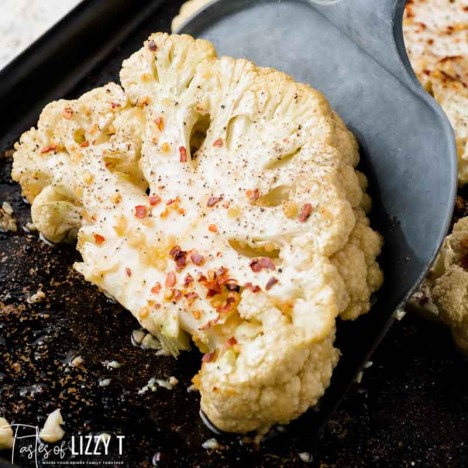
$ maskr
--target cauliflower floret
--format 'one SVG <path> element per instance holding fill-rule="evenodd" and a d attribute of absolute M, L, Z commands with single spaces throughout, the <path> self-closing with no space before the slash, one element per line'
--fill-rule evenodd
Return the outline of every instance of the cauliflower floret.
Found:
<path fill-rule="evenodd" d="M 49 443 L 53 443 L 57 442 L 61 440 L 65 434 L 65 432 L 61 427 L 64 423 L 61 413 L 60 409 L 56 409 L 56 410 L 49 414 L 45 422 L 44 426 L 41 430 L 39 434 L 40 439 L 44 441 Z"/>
<path fill-rule="evenodd" d="M 451 234 L 446 238 L 436 261 L 421 289 L 413 298 L 412 305 L 437 317 L 450 327 L 456 343 L 460 349 L 466 353 L 468 352 L 468 217 L 464 217 L 456 223 Z"/>
<path fill-rule="evenodd" d="M 201 370 L 194 380 L 201 393 L 201 404 L 208 417 L 222 430 L 240 432 L 266 429 L 273 424 L 291 420 L 316 403 L 326 388 L 339 354 L 333 346 L 336 317 L 355 318 L 369 309 L 370 296 L 381 284 L 381 274 L 375 260 L 381 249 L 381 238 L 370 228 L 365 212 L 369 207 L 365 177 L 355 172 L 359 154 L 355 140 L 321 94 L 277 71 L 257 67 L 246 60 L 218 59 L 211 43 L 186 36 L 155 34 L 122 66 L 121 79 L 125 93 L 115 84 L 90 92 L 76 101 L 54 103 L 41 118 L 38 129 L 29 131 L 17 146 L 13 175 L 31 197 L 36 224 L 43 234 L 57 240 L 78 229 L 77 247 L 84 259 L 74 267 L 128 309 L 174 355 L 188 347 L 188 335 L 205 355 Z M 53 203 L 69 203 L 81 210 L 81 215 L 67 204 L 57 209 Z M 34 182 L 37 173 L 41 174 L 41 184 Z"/>
<path fill-rule="evenodd" d="M 468 352 L 468 216 L 458 221 L 455 225 L 452 234 L 447 237 L 429 278 L 432 283 L 432 299 L 438 310 L 439 316 L 443 322 L 450 326 L 456 343 L 463 351 Z"/>

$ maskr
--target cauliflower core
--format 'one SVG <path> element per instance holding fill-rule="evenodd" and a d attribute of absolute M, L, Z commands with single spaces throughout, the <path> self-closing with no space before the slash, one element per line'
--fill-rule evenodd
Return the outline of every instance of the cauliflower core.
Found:
<path fill-rule="evenodd" d="M 121 75 L 123 89 L 114 83 L 88 93 L 75 101 L 58 101 L 44 108 L 37 127 L 24 134 L 15 151 L 13 174 L 31 204 L 34 223 L 52 241 L 71 240 L 76 234 L 83 261 L 74 265 L 86 278 L 116 298 L 174 355 L 189 345 L 189 335 L 204 354 L 202 367 L 194 382 L 201 392 L 201 407 L 213 423 L 224 431 L 238 432 L 266 429 L 275 423 L 286 423 L 317 403 L 328 384 L 339 353 L 333 346 L 336 317 L 353 319 L 369 310 L 371 294 L 381 286 L 382 274 L 375 260 L 381 249 L 381 237 L 369 227 L 365 176 L 357 172 L 358 148 L 354 138 L 320 93 L 275 70 L 257 67 L 251 62 L 224 57 L 219 60 L 211 43 L 186 36 L 154 34 L 137 53 L 124 62 Z"/>

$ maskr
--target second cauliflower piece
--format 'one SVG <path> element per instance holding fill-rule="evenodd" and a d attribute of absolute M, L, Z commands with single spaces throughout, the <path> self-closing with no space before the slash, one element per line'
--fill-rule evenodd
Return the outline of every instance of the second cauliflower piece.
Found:
<path fill-rule="evenodd" d="M 84 260 L 75 266 L 89 280 L 117 299 L 174 355 L 188 347 L 190 336 L 204 354 L 202 367 L 194 382 L 201 392 L 201 407 L 219 429 L 236 432 L 266 429 L 275 423 L 287 423 L 315 404 L 327 388 L 339 353 L 333 346 L 336 316 L 353 319 L 369 310 L 371 294 L 381 286 L 382 274 L 375 260 L 381 249 L 381 237 L 369 227 L 365 176 L 357 172 L 358 150 L 355 140 L 321 94 L 279 72 L 255 66 L 252 62 L 225 57 L 218 59 L 211 43 L 186 36 L 155 34 L 123 66 L 121 77 L 123 89 L 114 84 L 89 92 L 76 101 L 52 103 L 43 112 L 38 127 L 25 134 L 16 148 L 13 176 L 31 202 L 35 224 L 46 237 L 55 241 L 78 237 L 78 248 Z"/>

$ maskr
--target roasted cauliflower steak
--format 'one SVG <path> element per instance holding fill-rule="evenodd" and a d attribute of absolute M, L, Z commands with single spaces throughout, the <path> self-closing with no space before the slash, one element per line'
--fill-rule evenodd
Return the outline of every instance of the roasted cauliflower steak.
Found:
<path fill-rule="evenodd" d="M 58 101 L 45 107 L 37 127 L 22 135 L 14 156 L 13 176 L 32 205 L 33 221 L 44 236 L 55 242 L 77 238 L 77 247 L 83 258 L 74 268 L 130 311 L 173 355 L 189 347 L 190 337 L 203 354 L 202 367 L 193 380 L 201 394 L 201 408 L 219 429 L 232 432 L 263 431 L 276 423 L 287 423 L 315 404 L 327 387 L 340 353 L 333 345 L 337 316 L 352 320 L 369 310 L 371 296 L 382 284 L 382 274 L 376 261 L 382 245 L 381 237 L 370 227 L 367 213 L 370 208 L 365 176 L 355 169 L 359 158 L 356 140 L 320 93 L 277 71 L 227 57 L 218 58 L 211 43 L 184 35 L 153 34 L 141 49 L 122 64 L 121 87 L 113 83 L 90 92 L 75 101 Z"/>

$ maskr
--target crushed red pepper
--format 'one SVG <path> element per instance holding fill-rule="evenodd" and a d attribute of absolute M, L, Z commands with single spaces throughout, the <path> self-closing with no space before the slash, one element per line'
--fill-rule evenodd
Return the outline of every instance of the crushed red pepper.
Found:
<path fill-rule="evenodd" d="M 135 214 L 136 218 L 140 219 L 144 219 L 147 215 L 147 207 L 146 207 L 142 205 L 139 205 L 135 207 Z"/>
<path fill-rule="evenodd" d="M 106 239 L 105 238 L 105 237 L 99 234 L 93 234 L 96 245 L 100 245 L 104 243 Z"/>
<path fill-rule="evenodd" d="M 238 343 L 238 342 L 235 337 L 233 337 L 229 338 L 226 342 L 226 346 L 229 348 L 233 346 Z"/>
<path fill-rule="evenodd" d="M 58 146 L 55 144 L 51 144 L 42 148 L 40 152 L 42 154 L 48 153 L 48 152 L 57 150 Z"/>
<path fill-rule="evenodd" d="M 271 289 L 274 285 L 278 283 L 280 281 L 277 278 L 273 277 L 271 277 L 268 281 L 265 287 L 265 288 L 267 291 Z"/>
<path fill-rule="evenodd" d="M 185 276 L 183 284 L 185 286 L 183 287 L 188 287 L 194 280 L 192 276 L 189 273 Z"/>
<path fill-rule="evenodd" d="M 299 221 L 301 222 L 305 222 L 310 216 L 312 212 L 312 205 L 309 203 L 307 203 L 302 206 L 302 207 L 299 214 Z"/>
<path fill-rule="evenodd" d="M 156 205 L 161 201 L 161 197 L 160 197 L 157 195 L 153 195 L 149 196 L 149 203 L 151 206 L 155 206 Z"/>
<path fill-rule="evenodd" d="M 264 269 L 270 270 L 274 270 L 276 269 L 275 265 L 271 259 L 267 257 L 261 257 L 263 258 L 254 259 L 250 261 L 249 265 L 251 268 L 253 272 L 259 272 L 263 270 Z"/>
<path fill-rule="evenodd" d="M 177 267 L 181 268 L 185 268 L 187 261 L 186 263 L 187 252 L 182 250 L 178 244 L 171 249 L 169 253 L 171 257 L 173 257 L 174 262 L 176 263 Z"/>
<path fill-rule="evenodd" d="M 213 143 L 213 147 L 222 147 L 223 145 L 223 139 L 221 138 L 216 139 Z"/>
<path fill-rule="evenodd" d="M 253 190 L 250 189 L 246 190 L 246 195 L 250 201 L 255 202 L 253 201 L 257 201 L 260 196 L 260 194 L 258 188 L 257 188 Z"/>
<path fill-rule="evenodd" d="M 180 161 L 180 162 L 184 163 L 187 162 L 187 151 L 185 147 L 184 146 L 180 146 L 182 147 L 179 147 Z"/>
<path fill-rule="evenodd" d="M 198 266 L 202 264 L 204 260 L 204 256 L 195 251 L 190 255 L 191 262 L 192 261 L 195 265 L 199 265 Z"/>
<path fill-rule="evenodd" d="M 171 271 L 166 275 L 165 286 L 167 287 L 171 287 L 175 286 L 176 282 L 176 276 L 175 272 Z"/>
<path fill-rule="evenodd" d="M 244 286 L 245 288 L 250 290 L 254 293 L 261 291 L 261 289 L 258 285 L 254 285 L 250 282 L 248 282 L 244 284 Z"/>
<path fill-rule="evenodd" d="M 156 294 L 157 294 L 161 291 L 161 287 L 162 288 L 160 283 L 158 281 L 151 289 L 151 293 Z"/>

